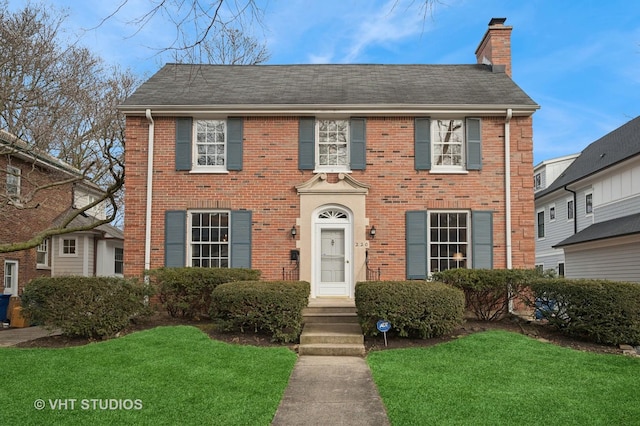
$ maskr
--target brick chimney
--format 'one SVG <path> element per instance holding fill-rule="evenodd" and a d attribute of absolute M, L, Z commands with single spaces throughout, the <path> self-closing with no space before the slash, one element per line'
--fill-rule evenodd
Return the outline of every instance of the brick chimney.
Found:
<path fill-rule="evenodd" d="M 475 52 L 478 64 L 485 64 L 492 65 L 494 72 L 504 72 L 511 78 L 511 35 L 512 27 L 503 25 L 507 18 L 492 18 L 489 23 L 489 27 L 482 40 Z"/>

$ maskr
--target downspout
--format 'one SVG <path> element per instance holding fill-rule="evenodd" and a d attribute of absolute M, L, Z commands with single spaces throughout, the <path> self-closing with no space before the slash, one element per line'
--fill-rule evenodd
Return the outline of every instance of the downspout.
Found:
<path fill-rule="evenodd" d="M 147 170 L 147 181 L 146 204 L 145 231 L 145 242 L 144 265 L 145 272 L 150 269 L 151 244 L 152 206 L 153 164 L 154 142 L 154 121 L 151 113 L 151 109 L 146 109 L 145 115 L 149 123 L 148 136 L 148 147 Z M 145 282 L 148 278 L 145 274 Z"/>
<path fill-rule="evenodd" d="M 512 117 L 512 109 L 508 108 L 506 112 L 505 131 L 505 198 L 506 246 L 506 265 L 507 269 L 512 269 L 512 244 L 511 221 L 512 212 L 511 211 L 511 180 L 510 173 L 511 175 L 510 158 L 510 121 Z"/>
<path fill-rule="evenodd" d="M 568 192 L 571 192 L 573 195 L 573 206 L 574 230 L 574 234 L 578 233 L 577 232 L 577 194 L 575 191 L 568 189 L 567 185 L 564 185 L 563 189 Z"/>

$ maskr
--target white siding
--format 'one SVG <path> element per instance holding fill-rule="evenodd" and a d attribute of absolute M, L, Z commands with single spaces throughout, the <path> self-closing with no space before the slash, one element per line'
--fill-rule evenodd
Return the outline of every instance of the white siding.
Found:
<path fill-rule="evenodd" d="M 53 237 L 52 251 L 51 255 L 53 260 L 52 276 L 79 275 L 93 275 L 93 237 L 80 234 L 69 234 L 60 236 Z M 64 238 L 76 238 L 77 242 L 75 256 L 68 256 L 62 255 L 61 242 Z M 87 254 L 88 259 L 84 259 Z"/>
<path fill-rule="evenodd" d="M 99 240 L 97 244 L 96 273 L 97 276 L 115 276 L 115 247 L 123 248 L 123 241 L 119 240 Z"/>
<path fill-rule="evenodd" d="M 640 246 L 640 236 L 637 235 L 631 238 L 625 238 L 626 244 L 615 244 L 614 240 L 600 245 L 593 243 L 575 247 L 569 246 L 565 248 L 566 263 L 565 268 L 565 277 L 570 278 L 606 279 L 617 281 L 623 281 L 640 282 Z"/>

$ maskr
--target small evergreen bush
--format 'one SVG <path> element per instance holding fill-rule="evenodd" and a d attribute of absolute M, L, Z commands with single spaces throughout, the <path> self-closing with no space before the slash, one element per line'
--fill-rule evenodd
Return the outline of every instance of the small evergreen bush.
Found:
<path fill-rule="evenodd" d="M 640 345 L 640 284 L 602 280 L 572 279 L 553 279 L 551 280 L 539 280 L 531 283 L 533 302 L 537 308 L 536 312 L 552 326 L 571 336 L 588 339 L 600 343 L 614 345 L 623 344 Z"/>
<path fill-rule="evenodd" d="M 157 288 L 159 300 L 162 305 L 172 317 L 184 317 L 196 319 L 207 316 L 211 308 L 211 293 L 218 285 L 230 282 L 250 280 L 258 280 L 261 274 L 259 270 L 255 270 L 239 268 L 207 268 L 183 267 L 181 268 L 161 268 L 149 271 L 150 282 Z"/>
<path fill-rule="evenodd" d="M 449 333 L 463 323 L 464 309 L 464 295 L 462 291 L 442 283 L 421 281 L 370 281 L 356 283 L 355 300 L 360 323 L 365 335 L 378 335 L 377 321 L 382 319 L 390 322 L 393 329 L 397 331 L 399 335 L 405 337 L 414 335 L 424 339 L 440 336 Z"/>
<path fill-rule="evenodd" d="M 490 270 L 486 269 L 467 269 L 459 268 L 434 273 L 432 277 L 435 281 L 446 283 L 462 290 L 465 295 L 466 309 L 472 312 L 479 319 L 489 321 L 502 319 L 509 311 L 509 302 L 523 297 L 523 293 L 528 283 L 541 278 L 542 274 L 534 269 L 527 270 L 523 269 L 515 269 L 511 270 L 501 269 Z"/>
<path fill-rule="evenodd" d="M 61 329 L 64 335 L 97 338 L 111 337 L 129 325 L 133 319 L 148 315 L 152 311 L 145 305 L 145 298 L 151 295 L 149 288 L 129 280 L 111 277 L 89 277 L 67 276 L 65 277 L 46 277 L 34 279 L 25 286 L 21 299 L 24 314 L 34 322 L 50 328 Z"/>
<path fill-rule="evenodd" d="M 302 281 L 244 281 L 218 285 L 212 292 L 211 317 L 218 319 L 227 324 L 229 328 L 238 329 L 243 332 L 248 329 L 258 332 L 264 332 L 271 335 L 273 341 L 290 342 L 296 341 L 299 337 L 303 326 L 303 310 L 307 305 L 310 292 L 310 283 Z"/>

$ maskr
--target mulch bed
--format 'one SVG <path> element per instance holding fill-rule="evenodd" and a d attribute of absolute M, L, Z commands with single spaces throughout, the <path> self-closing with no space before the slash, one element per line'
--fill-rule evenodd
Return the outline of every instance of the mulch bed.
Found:
<path fill-rule="evenodd" d="M 470 334 L 495 329 L 500 329 L 523 334 L 561 346 L 583 351 L 610 354 L 623 354 L 622 350 L 615 346 L 602 345 L 569 337 L 550 327 L 539 323 L 515 317 L 492 322 L 480 321 L 469 319 L 449 336 L 427 339 L 403 338 L 387 332 L 387 346 L 382 335 L 375 337 L 365 337 L 365 345 L 367 352 L 371 351 L 403 348 L 426 347 L 452 340 Z M 263 334 L 246 332 L 224 332 L 217 330 L 215 324 L 209 320 L 198 321 L 182 318 L 171 318 L 168 314 L 159 313 L 149 318 L 143 319 L 121 332 L 119 336 L 142 330 L 161 326 L 188 325 L 200 328 L 213 339 L 234 344 L 275 347 L 288 347 L 293 350 L 297 350 L 297 344 L 272 343 L 270 337 Z M 18 344 L 17 347 L 59 348 L 83 345 L 97 341 L 91 339 L 58 335 L 46 337 Z"/>

